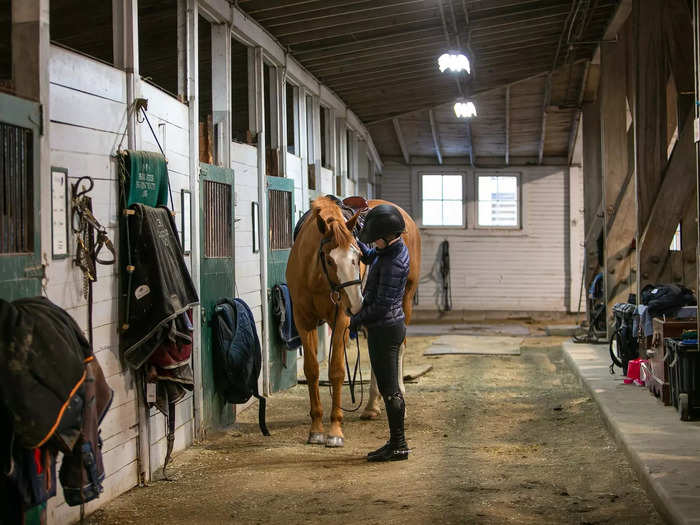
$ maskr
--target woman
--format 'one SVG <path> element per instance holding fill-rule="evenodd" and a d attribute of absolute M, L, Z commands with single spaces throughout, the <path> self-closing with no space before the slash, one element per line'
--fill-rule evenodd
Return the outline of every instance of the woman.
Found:
<path fill-rule="evenodd" d="M 362 310 L 351 318 L 350 335 L 355 338 L 358 327 L 363 326 L 367 329 L 370 360 L 386 409 L 391 439 L 383 446 L 367 455 L 368 461 L 391 461 L 407 459 L 409 453 L 404 432 L 405 403 L 399 387 L 399 349 L 405 338 L 405 316 L 402 305 L 409 269 L 409 252 L 401 237 L 405 229 L 404 219 L 396 207 L 387 204 L 377 206 L 369 212 L 360 235 L 360 247 L 363 253 L 363 262 L 369 265 Z M 376 249 L 370 249 L 362 243 L 375 243 Z"/>

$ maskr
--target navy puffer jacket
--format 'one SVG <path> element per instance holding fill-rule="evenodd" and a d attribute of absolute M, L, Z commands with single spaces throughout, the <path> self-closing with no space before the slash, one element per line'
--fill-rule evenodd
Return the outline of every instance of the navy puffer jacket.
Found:
<path fill-rule="evenodd" d="M 363 252 L 363 261 L 370 266 L 364 293 L 364 297 L 362 310 L 351 319 L 352 328 L 363 325 L 368 328 L 391 325 L 404 321 L 405 317 L 402 305 L 409 269 L 409 251 L 401 238 L 398 241 L 384 249 L 374 249 L 370 250 L 361 244 Z"/>

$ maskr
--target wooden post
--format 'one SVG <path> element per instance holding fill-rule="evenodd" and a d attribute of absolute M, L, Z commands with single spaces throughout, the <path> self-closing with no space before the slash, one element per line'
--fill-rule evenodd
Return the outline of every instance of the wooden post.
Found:
<path fill-rule="evenodd" d="M 639 290 L 658 278 L 668 253 L 668 248 L 674 233 L 668 236 L 663 255 L 659 256 L 657 243 L 663 244 L 663 237 L 659 238 L 656 234 L 662 226 L 660 222 L 668 222 L 670 217 L 652 215 L 653 208 L 663 203 L 655 204 L 661 188 L 666 160 L 666 81 L 667 77 L 665 64 L 663 30 L 663 2 L 659 0 L 646 0 L 634 3 L 632 15 L 636 30 L 637 74 L 635 93 L 637 98 L 633 109 L 636 149 L 636 175 L 638 247 L 637 252 L 637 286 Z M 678 220 L 682 214 L 682 209 L 678 209 Z M 677 220 L 672 226 L 674 232 L 677 225 Z"/>
<path fill-rule="evenodd" d="M 598 240 L 603 232 L 603 222 L 601 156 L 601 137 L 600 104 L 598 97 L 594 102 L 586 103 L 583 108 L 582 121 L 583 155 L 584 185 L 584 213 L 586 264 L 585 282 L 587 287 L 596 274 L 603 269 L 604 265 L 599 264 L 600 253 L 599 255 Z"/>
<path fill-rule="evenodd" d="M 253 83 L 255 87 L 256 109 L 256 130 L 258 134 L 258 175 L 257 179 L 258 187 L 258 219 L 259 229 L 257 233 L 260 250 L 260 287 L 262 314 L 263 321 L 261 338 L 262 350 L 262 361 L 263 395 L 268 396 L 271 390 L 270 384 L 269 327 L 269 307 L 267 295 L 268 280 L 267 271 L 267 263 L 268 251 L 267 247 L 268 221 L 266 162 L 265 124 L 264 85 L 264 60 L 262 47 L 256 47 L 254 51 L 254 73 Z"/>
<path fill-rule="evenodd" d="M 200 240 L 199 219 L 200 200 L 199 183 L 199 96 L 198 87 L 199 83 L 198 72 L 198 0 L 186 0 L 185 25 L 187 38 L 185 47 L 186 57 L 186 97 L 188 102 L 189 140 L 189 167 L 190 173 L 189 188 L 192 196 L 191 209 L 191 269 L 192 279 L 199 292 L 200 288 Z M 194 427 L 194 434 L 196 438 L 203 439 L 205 430 L 204 425 L 201 337 L 201 322 L 194 322 L 193 343 L 193 353 L 192 357 L 195 389 L 193 393 Z M 201 319 L 200 306 L 194 308 L 193 319 Z"/>
<path fill-rule="evenodd" d="M 626 122 L 626 84 L 620 81 L 620 74 L 625 71 L 625 46 L 621 42 L 601 44 L 601 68 L 600 91 L 601 117 L 601 143 L 603 190 L 604 234 L 605 238 L 604 265 L 606 299 L 608 316 L 615 303 L 627 301 L 628 295 L 633 289 L 632 284 L 635 280 L 631 275 L 636 233 L 635 196 L 633 178 L 629 168 Z"/>
<path fill-rule="evenodd" d="M 230 118 L 231 98 L 231 29 L 228 23 L 212 24 L 211 42 L 212 78 L 212 101 L 213 125 L 215 132 L 215 147 L 216 155 L 215 160 L 216 164 L 225 168 L 231 168 L 230 156 L 231 148 L 231 122 Z"/>

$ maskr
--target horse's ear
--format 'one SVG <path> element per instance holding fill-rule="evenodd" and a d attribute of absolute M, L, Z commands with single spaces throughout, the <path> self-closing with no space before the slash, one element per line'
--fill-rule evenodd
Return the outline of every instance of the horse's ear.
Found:
<path fill-rule="evenodd" d="M 316 219 L 318 228 L 321 233 L 321 234 L 325 235 L 327 232 L 327 226 L 325 221 L 320 215 L 316 215 Z"/>
<path fill-rule="evenodd" d="M 353 217 L 346 222 L 346 226 L 351 233 L 354 229 L 359 218 L 359 212 L 357 212 Z"/>

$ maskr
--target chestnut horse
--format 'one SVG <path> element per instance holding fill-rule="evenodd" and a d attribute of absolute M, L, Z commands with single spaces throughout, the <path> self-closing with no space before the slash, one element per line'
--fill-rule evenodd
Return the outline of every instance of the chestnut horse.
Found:
<path fill-rule="evenodd" d="M 344 379 L 344 351 L 348 338 L 349 314 L 356 314 L 362 307 L 360 251 L 352 233 L 358 216 L 347 221 L 338 205 L 329 197 L 319 197 L 312 204 L 312 210 L 302 226 L 292 247 L 286 272 L 286 277 L 292 300 L 295 324 L 304 348 L 304 371 L 308 385 L 311 408 L 310 415 L 312 419 L 308 444 L 324 444 L 328 447 L 341 447 L 345 444 L 342 429 L 341 389 Z M 328 374 L 332 389 L 331 431 L 325 436 L 322 420 L 323 410 L 320 400 L 317 327 L 324 322 L 335 328 L 331 344 L 332 348 Z M 410 254 L 410 265 L 403 305 L 407 324 L 411 317 L 414 296 L 418 285 L 421 253 L 420 235 L 416 224 L 406 212 L 397 206 L 406 221 L 406 230 L 403 237 Z M 379 393 L 373 373 L 370 398 L 361 417 L 365 419 L 375 419 L 381 413 Z M 382 204 L 392 204 L 381 200 L 371 200 L 368 204 L 370 208 Z M 399 362 L 402 363 L 404 343 Z"/>

